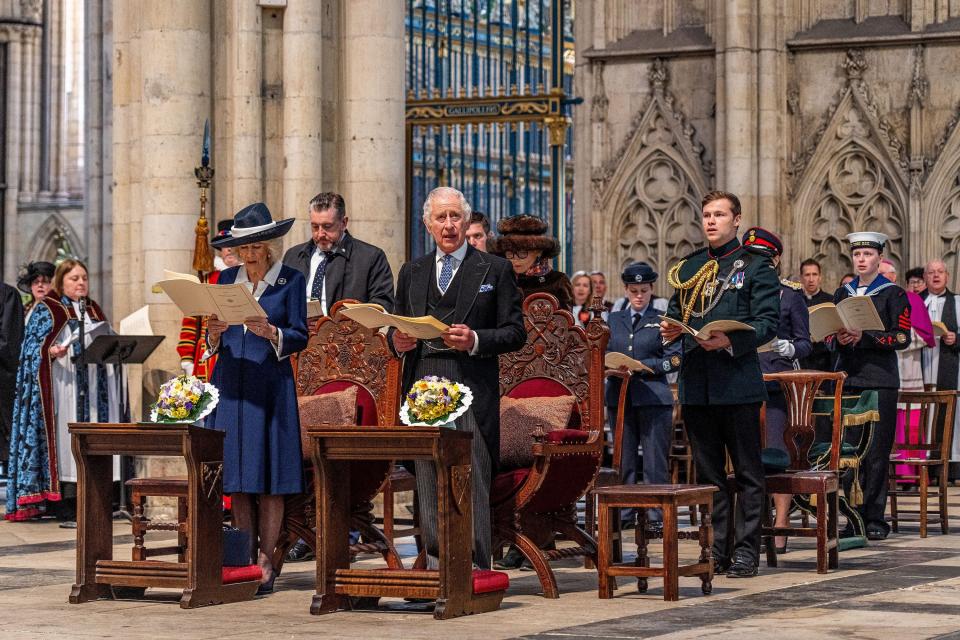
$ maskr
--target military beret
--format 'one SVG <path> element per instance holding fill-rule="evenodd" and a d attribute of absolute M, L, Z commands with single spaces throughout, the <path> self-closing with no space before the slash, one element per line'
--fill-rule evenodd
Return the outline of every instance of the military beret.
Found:
<path fill-rule="evenodd" d="M 628 285 L 630 284 L 651 283 L 656 282 L 658 275 L 648 263 L 640 261 L 632 263 L 625 268 L 621 274 L 621 278 L 624 284 Z"/>

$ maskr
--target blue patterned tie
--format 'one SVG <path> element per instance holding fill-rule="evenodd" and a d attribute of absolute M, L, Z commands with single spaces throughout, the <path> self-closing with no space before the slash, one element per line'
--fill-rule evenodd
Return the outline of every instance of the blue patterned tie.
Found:
<path fill-rule="evenodd" d="M 445 293 L 453 277 L 453 256 L 449 254 L 445 254 L 442 259 L 443 263 L 440 274 L 438 284 L 441 293 Z"/>
<path fill-rule="evenodd" d="M 330 252 L 322 252 L 321 260 L 317 267 L 314 277 L 311 292 L 311 298 L 319 300 L 322 298 L 322 294 L 325 274 L 330 257 Z"/>

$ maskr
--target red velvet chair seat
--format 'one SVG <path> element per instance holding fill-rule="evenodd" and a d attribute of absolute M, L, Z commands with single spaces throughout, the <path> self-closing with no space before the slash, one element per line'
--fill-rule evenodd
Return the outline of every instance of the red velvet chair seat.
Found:
<path fill-rule="evenodd" d="M 513 496 L 530 474 L 530 468 L 512 470 L 498 474 L 494 479 L 491 487 L 490 498 L 492 504 L 497 504 Z"/>
<path fill-rule="evenodd" d="M 575 429 L 563 429 L 552 431 L 547 433 L 545 439 L 547 443 L 556 444 L 579 444 L 586 443 L 590 436 L 589 432 Z"/>
<path fill-rule="evenodd" d="M 474 569 L 472 573 L 473 593 L 476 595 L 504 591 L 509 588 L 509 579 L 508 574 L 500 571 Z"/>

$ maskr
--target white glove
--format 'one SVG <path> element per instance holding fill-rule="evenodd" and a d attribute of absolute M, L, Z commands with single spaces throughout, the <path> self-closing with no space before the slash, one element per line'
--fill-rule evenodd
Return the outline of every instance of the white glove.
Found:
<path fill-rule="evenodd" d="M 773 348 L 780 356 L 788 358 L 793 358 L 796 350 L 792 342 L 785 340 L 779 339 L 774 342 Z"/>
<path fill-rule="evenodd" d="M 185 374 L 189 376 L 193 375 L 194 368 L 194 364 L 189 361 L 181 361 L 181 367 Z"/>

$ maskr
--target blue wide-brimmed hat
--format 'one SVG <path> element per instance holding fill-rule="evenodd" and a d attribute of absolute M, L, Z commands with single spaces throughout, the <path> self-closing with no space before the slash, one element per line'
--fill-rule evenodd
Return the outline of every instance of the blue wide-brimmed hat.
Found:
<path fill-rule="evenodd" d="M 621 279 L 625 285 L 633 284 L 650 283 L 656 282 L 658 275 L 648 263 L 640 261 L 632 263 L 625 268 L 621 274 Z"/>
<path fill-rule="evenodd" d="M 289 219 L 278 221 L 274 221 L 268 207 L 263 203 L 258 202 L 243 208 L 234 217 L 228 235 L 224 237 L 219 237 L 210 243 L 215 248 L 232 247 L 260 242 L 283 236 L 290 230 L 295 220 Z"/>

